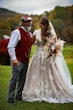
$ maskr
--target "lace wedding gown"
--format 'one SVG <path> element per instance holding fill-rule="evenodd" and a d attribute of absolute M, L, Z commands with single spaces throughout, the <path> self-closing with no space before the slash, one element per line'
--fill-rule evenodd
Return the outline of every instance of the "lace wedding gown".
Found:
<path fill-rule="evenodd" d="M 47 59 L 45 59 L 44 54 L 43 47 L 43 43 L 40 35 L 41 33 L 41 31 L 39 30 L 37 31 L 35 31 L 36 38 L 37 44 L 37 49 L 33 56 L 31 61 L 29 65 L 29 67 L 27 73 L 26 80 L 22 93 L 22 97 L 23 101 L 28 101 L 32 102 L 37 101 L 46 101 L 50 103 L 64 103 L 73 102 L 73 86 L 71 81 L 71 77 L 66 63 L 63 57 L 62 53 L 59 53 L 59 57 L 58 55 L 54 60 L 54 57 L 52 56 Z"/>

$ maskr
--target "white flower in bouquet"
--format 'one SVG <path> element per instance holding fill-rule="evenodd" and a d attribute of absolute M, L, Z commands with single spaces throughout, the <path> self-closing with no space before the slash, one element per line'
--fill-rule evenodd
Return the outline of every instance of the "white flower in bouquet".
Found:
<path fill-rule="evenodd" d="M 60 39 L 58 39 L 55 45 L 57 50 L 59 51 L 63 51 L 63 49 L 65 41 Z"/>

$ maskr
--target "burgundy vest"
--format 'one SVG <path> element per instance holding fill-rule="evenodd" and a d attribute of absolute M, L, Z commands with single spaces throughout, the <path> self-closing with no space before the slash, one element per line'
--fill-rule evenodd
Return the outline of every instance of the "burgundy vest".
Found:
<path fill-rule="evenodd" d="M 20 32 L 21 36 L 21 39 L 18 43 L 16 47 L 16 51 L 15 49 L 16 53 L 16 55 L 17 59 L 23 62 L 28 62 L 29 61 L 29 57 L 31 48 L 31 40 L 30 33 L 28 32 L 26 33 L 21 27 L 19 28 L 18 28 Z"/>

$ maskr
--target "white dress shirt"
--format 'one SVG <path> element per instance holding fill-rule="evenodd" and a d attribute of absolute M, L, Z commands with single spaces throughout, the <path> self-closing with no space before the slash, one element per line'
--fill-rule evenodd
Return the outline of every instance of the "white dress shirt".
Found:
<path fill-rule="evenodd" d="M 12 31 L 11 35 L 7 48 L 8 48 L 8 52 L 12 60 L 16 60 L 17 58 L 16 57 L 15 48 L 17 45 L 17 44 L 21 38 L 21 35 L 19 30 L 18 29 L 14 29 L 16 30 Z M 22 25 L 21 27 L 26 33 L 27 31 Z M 30 31 L 30 35 L 32 38 L 32 33 Z"/>

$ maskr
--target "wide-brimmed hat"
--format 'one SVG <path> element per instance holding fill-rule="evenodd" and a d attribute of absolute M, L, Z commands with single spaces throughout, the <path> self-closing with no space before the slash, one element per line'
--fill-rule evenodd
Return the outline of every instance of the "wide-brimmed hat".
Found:
<path fill-rule="evenodd" d="M 29 16 L 22 16 L 21 19 L 22 20 L 25 22 L 30 21 L 33 19 Z"/>

